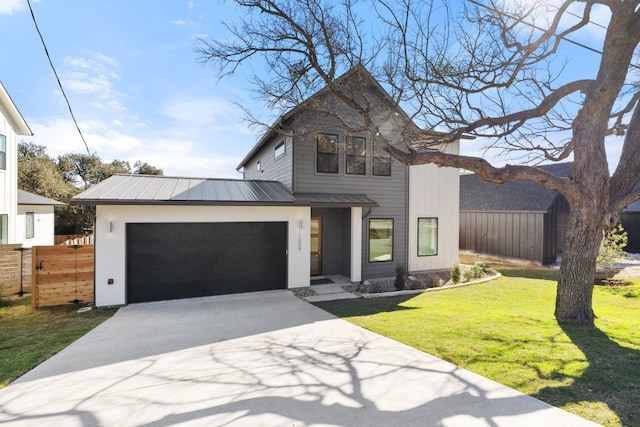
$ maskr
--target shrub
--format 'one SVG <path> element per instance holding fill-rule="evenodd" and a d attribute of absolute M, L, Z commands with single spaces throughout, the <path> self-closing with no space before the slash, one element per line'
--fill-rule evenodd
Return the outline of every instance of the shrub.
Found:
<path fill-rule="evenodd" d="M 461 277 L 461 273 L 460 268 L 458 264 L 455 264 L 451 270 L 450 277 L 451 275 L 451 280 L 454 284 L 458 284 L 460 281 Z"/>
<path fill-rule="evenodd" d="M 404 290 L 405 288 L 405 273 L 404 266 L 401 264 L 397 264 L 395 268 L 396 274 L 394 285 L 397 290 Z"/>
<path fill-rule="evenodd" d="M 607 231 L 601 243 L 597 260 L 598 267 L 606 269 L 607 277 L 612 275 L 613 270 L 617 263 L 618 258 L 622 255 L 624 249 L 628 242 L 627 232 L 623 228 L 621 224 L 618 224 L 617 226 Z"/>
<path fill-rule="evenodd" d="M 470 274 L 471 278 L 476 279 L 478 279 L 484 277 L 486 273 L 488 267 L 486 263 L 477 261 L 479 262 L 474 263 L 474 264 L 470 270 Z"/>

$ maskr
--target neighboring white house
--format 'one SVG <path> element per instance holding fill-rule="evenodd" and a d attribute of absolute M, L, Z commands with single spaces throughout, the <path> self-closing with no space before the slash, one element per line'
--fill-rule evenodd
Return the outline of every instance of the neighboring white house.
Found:
<path fill-rule="evenodd" d="M 22 243 L 17 233 L 18 211 L 18 164 L 17 157 L 18 135 L 32 136 L 32 132 L 15 105 L 4 87 L 0 81 L 0 210 L 0 244 L 17 244 Z"/>
<path fill-rule="evenodd" d="M 23 247 L 28 248 L 35 246 L 47 246 L 55 244 L 55 223 L 54 206 L 61 206 L 65 205 L 64 203 L 18 189 L 18 209 L 16 225 L 16 242 L 21 243 Z"/>

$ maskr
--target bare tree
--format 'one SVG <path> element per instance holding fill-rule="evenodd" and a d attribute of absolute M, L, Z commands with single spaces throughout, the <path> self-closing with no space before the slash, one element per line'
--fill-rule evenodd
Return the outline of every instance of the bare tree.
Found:
<path fill-rule="evenodd" d="M 571 212 L 558 284 L 555 313 L 557 321 L 583 323 L 593 319 L 592 298 L 597 253 L 603 231 L 615 225 L 623 207 L 640 198 L 640 191 L 634 190 L 640 178 L 640 89 L 633 83 L 634 59 L 640 39 L 640 0 L 593 0 L 539 1 L 461 0 L 459 9 L 453 9 L 450 1 L 388 0 L 370 1 L 344 0 L 340 3 L 324 0 L 235 0 L 236 5 L 247 13 L 243 20 L 226 23 L 231 36 L 222 40 L 202 40 L 197 50 L 202 62 L 215 64 L 221 76 L 234 73 L 240 66 L 250 63 L 261 72 L 253 75 L 256 90 L 273 108 L 281 112 L 300 105 L 323 86 L 355 111 L 358 119 L 342 118 L 346 131 L 368 129 L 374 137 L 389 142 L 388 149 L 395 158 L 409 165 L 428 163 L 471 170 L 485 180 L 498 184 L 520 179 L 531 180 L 562 193 L 569 203 Z M 385 107 L 356 97 L 352 88 L 341 85 L 338 75 L 360 64 L 368 69 L 393 98 L 409 115 L 399 139 L 378 126 Z M 610 11 L 610 17 L 599 53 L 599 65 L 585 78 L 575 79 L 568 72 L 567 45 L 592 25 L 591 19 L 595 9 Z M 455 140 L 469 134 L 488 147 L 517 159 L 518 165 L 494 166 L 483 158 L 448 154 L 428 148 Z M 614 174 L 609 174 L 605 137 L 623 137 L 622 154 Z M 574 164 L 571 178 L 556 176 L 535 166 L 544 161 L 556 162 L 572 157 Z M 418 131 L 414 122 L 428 131 L 447 131 L 443 133 Z"/>

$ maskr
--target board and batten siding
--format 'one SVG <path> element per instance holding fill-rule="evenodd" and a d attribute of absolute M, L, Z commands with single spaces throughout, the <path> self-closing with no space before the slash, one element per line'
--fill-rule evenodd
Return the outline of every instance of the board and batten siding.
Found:
<path fill-rule="evenodd" d="M 293 191 L 292 183 L 293 163 L 293 138 L 277 135 L 257 153 L 256 153 L 244 167 L 244 179 L 249 180 L 263 180 L 278 181 L 285 185 L 291 191 Z M 275 156 L 275 148 L 279 143 L 284 141 L 285 145 L 285 153 L 277 158 Z M 257 162 L 260 162 L 260 169 L 257 168 Z"/>
<path fill-rule="evenodd" d="M 406 265 L 407 191 L 408 167 L 395 160 L 391 161 L 391 176 L 372 176 L 372 140 L 368 134 L 355 134 L 353 136 L 365 137 L 367 146 L 366 175 L 346 175 L 346 157 L 344 147 L 347 135 L 338 127 L 332 128 L 307 118 L 303 123 L 308 127 L 302 129 L 294 139 L 296 146 L 294 153 L 294 177 L 293 188 L 296 193 L 363 194 L 379 204 L 379 207 L 363 208 L 362 235 L 363 239 L 362 250 L 362 279 L 395 276 L 395 264 Z M 368 255 L 368 237 L 369 219 L 394 219 L 393 256 L 393 261 L 370 263 Z M 338 173 L 317 173 L 316 168 L 316 136 L 310 129 L 320 129 L 325 133 L 337 135 L 339 142 L 339 164 Z"/>
<path fill-rule="evenodd" d="M 409 222 L 408 245 L 408 272 L 415 272 L 433 270 L 450 270 L 458 261 L 458 240 L 457 235 L 459 228 L 459 173 L 458 168 L 439 168 L 434 165 L 426 164 L 409 167 Z M 418 256 L 418 218 L 438 218 L 438 254 L 431 256 Z"/>
<path fill-rule="evenodd" d="M 545 224 L 546 212 L 516 212 L 484 211 L 460 211 L 460 249 L 509 257 L 526 259 L 544 263 L 544 233 L 550 226 Z"/>
<path fill-rule="evenodd" d="M 310 207 L 228 206 L 185 206 L 97 205 L 95 232 L 95 302 L 97 306 L 121 305 L 126 303 L 126 241 L 126 223 L 171 223 L 188 222 L 192 223 L 235 222 L 288 222 L 287 287 L 292 288 L 309 286 L 310 259 L 309 254 L 309 238 L 305 238 L 310 228 Z M 109 279 L 113 279 L 113 283 L 109 285 Z"/>
<path fill-rule="evenodd" d="M 0 134 L 4 135 L 6 139 L 6 167 L 4 170 L 0 169 L 0 189 L 2 190 L 0 196 L 0 214 L 7 214 L 8 225 L 7 229 L 8 233 L 7 240 L 7 244 L 22 243 L 18 238 L 16 233 L 17 211 L 18 202 L 17 197 L 17 169 L 18 165 L 17 158 L 17 146 L 18 134 L 7 117 L 8 112 L 3 109 L 0 104 Z"/>

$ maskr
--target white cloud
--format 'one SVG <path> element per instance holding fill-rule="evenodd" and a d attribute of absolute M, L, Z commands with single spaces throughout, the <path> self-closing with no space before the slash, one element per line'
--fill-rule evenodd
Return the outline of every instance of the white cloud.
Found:
<path fill-rule="evenodd" d="M 189 1 L 187 5 L 188 8 L 191 9 L 192 9 L 198 6 L 198 4 L 192 1 Z"/>
<path fill-rule="evenodd" d="M 160 108 L 159 112 L 174 121 L 175 127 L 186 131 L 190 129 L 195 129 L 211 131 L 216 130 L 233 130 L 247 134 L 254 134 L 248 130 L 247 126 L 241 123 L 243 112 L 238 106 L 226 100 L 214 98 L 183 97 L 174 99 Z"/>
<path fill-rule="evenodd" d="M 169 21 L 173 24 L 177 26 L 183 26 L 187 24 L 187 22 L 182 20 L 172 20 L 174 21 Z"/>
<path fill-rule="evenodd" d="M 0 0 L 0 14 L 5 14 L 10 15 L 20 11 L 25 8 L 26 2 L 25 0 Z"/>
<path fill-rule="evenodd" d="M 241 176 L 234 169 L 243 157 L 239 155 L 217 155 L 217 147 L 199 143 L 189 136 L 176 137 L 170 129 L 157 130 L 153 133 L 146 132 L 141 136 L 127 134 L 127 127 L 122 131 L 122 123 L 108 124 L 98 120 L 78 122 L 91 152 L 96 154 L 104 161 L 111 161 L 117 159 L 128 161 L 132 166 L 137 159 L 163 169 L 165 175 L 230 178 L 241 178 Z M 28 120 L 35 135 L 27 140 L 47 147 L 47 153 L 53 157 L 68 153 L 86 153 L 86 149 L 72 121 L 65 119 L 56 119 L 46 121 Z M 166 135 L 160 138 L 155 135 Z"/>

